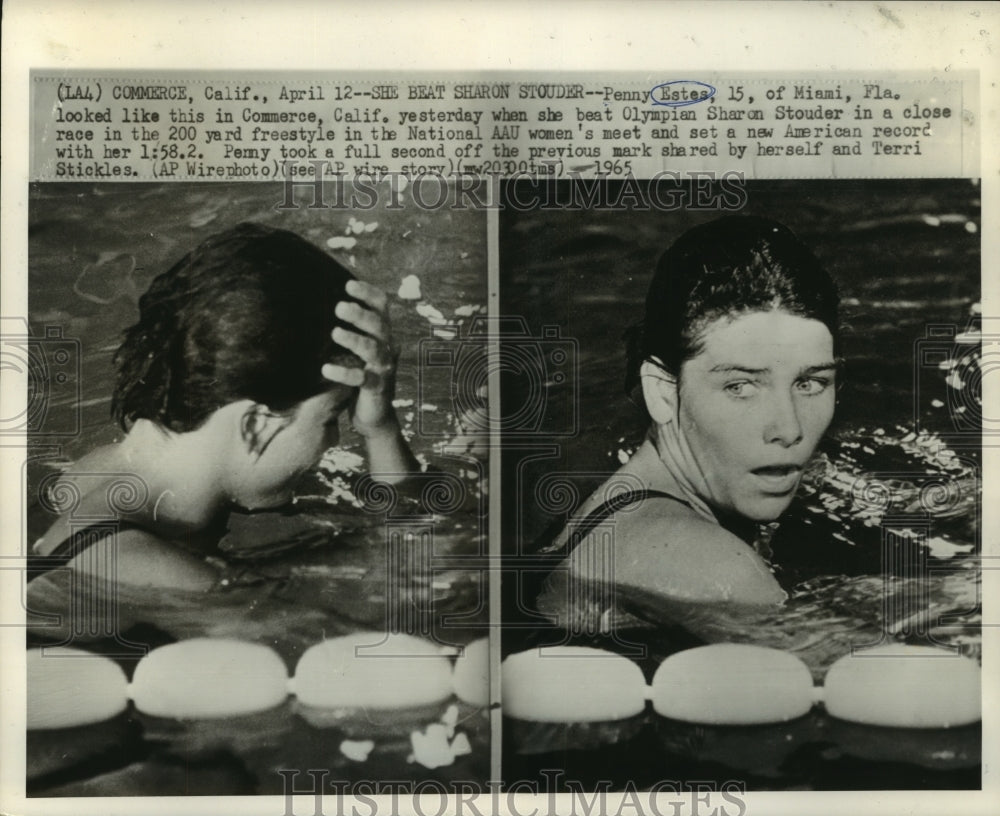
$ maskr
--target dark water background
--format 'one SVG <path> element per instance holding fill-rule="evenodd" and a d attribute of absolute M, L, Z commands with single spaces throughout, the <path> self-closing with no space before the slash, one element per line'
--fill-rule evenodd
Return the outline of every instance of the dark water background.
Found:
<path fill-rule="evenodd" d="M 206 635 L 234 637 L 267 644 L 285 660 L 290 673 L 303 651 L 324 638 L 359 631 L 384 631 L 393 604 L 433 609 L 425 635 L 458 646 L 486 634 L 486 581 L 467 562 L 485 553 L 485 457 L 442 446 L 462 431 L 451 400 L 451 372 L 445 367 L 419 367 L 422 340 L 461 345 L 475 310 L 486 305 L 486 224 L 483 212 L 418 209 L 404 194 L 402 207 L 351 208 L 276 210 L 285 195 L 281 185 L 228 184 L 34 185 L 30 196 L 29 305 L 32 334 L 45 338 L 50 378 L 39 385 L 41 434 L 31 437 L 27 503 L 34 506 L 41 481 L 94 447 L 122 437 L 108 416 L 114 377 L 112 358 L 122 333 L 137 317 L 137 300 L 154 278 L 209 235 L 246 220 L 293 230 L 319 246 L 350 229 L 351 218 L 377 227 L 355 234 L 355 247 L 328 250 L 359 277 L 390 292 L 393 333 L 402 352 L 398 368 L 397 411 L 416 456 L 454 475 L 454 509 L 435 520 L 433 556 L 466 558 L 466 564 L 403 577 L 390 572 L 384 518 L 351 503 L 350 484 L 362 469 L 363 443 L 343 422 L 342 442 L 304 488 L 298 521 L 275 516 L 232 519 L 223 545 L 230 557 L 224 586 L 207 594 L 118 589 L 122 613 L 139 624 L 124 635 L 145 648 L 173 640 Z M 468 735 L 474 751 L 435 771 L 410 761 L 410 734 L 441 718 L 447 704 L 433 711 L 404 712 L 380 724 L 363 711 L 348 712 L 323 729 L 309 725 L 289 704 L 258 715 L 201 723 L 177 723 L 130 712 L 109 724 L 61 732 L 31 732 L 28 742 L 29 792 L 46 795 L 282 793 L 280 769 L 330 768 L 330 779 L 485 779 L 489 765 L 489 727 L 485 712 L 462 705 L 459 729 Z M 65 613 L 65 573 L 38 578 L 33 584 L 32 611 Z M 376 746 L 366 762 L 351 762 L 337 749 L 344 738 L 375 740 Z M 80 377 L 57 383 L 58 350 L 66 348 L 79 359 Z M 422 304 L 394 297 L 408 274 L 420 278 Z M 31 541 L 52 521 L 43 512 L 26 535 Z M 463 617 L 459 623 L 441 628 L 444 614 Z M 120 659 L 129 675 L 137 659 Z M 35 637 L 51 637 L 44 627 L 35 626 Z"/>
<path fill-rule="evenodd" d="M 788 225 L 822 259 L 841 288 L 843 368 L 836 418 L 797 499 L 779 524 L 764 531 L 763 547 L 790 599 L 781 614 L 767 620 L 731 621 L 714 639 L 755 642 L 795 650 L 817 677 L 853 646 L 888 640 L 956 646 L 973 658 L 979 655 L 980 388 L 978 318 L 980 294 L 979 187 L 968 180 L 750 182 L 744 214 L 768 216 Z M 505 553 L 534 547 L 641 442 L 647 422 L 624 394 L 624 329 L 641 319 L 648 283 L 658 255 L 687 228 L 722 215 L 719 211 L 539 210 L 524 213 L 512 208 L 501 214 L 501 313 L 522 320 L 543 364 L 510 362 L 503 387 L 503 415 L 529 417 L 536 427 L 519 431 L 523 452 L 505 444 L 502 469 L 506 500 L 503 521 Z M 757 729 L 691 727 L 644 715 L 626 724 L 558 727 L 504 721 L 504 766 L 514 778 L 536 778 L 542 768 L 558 768 L 590 789 L 601 780 L 650 785 L 661 779 L 744 779 L 753 789 L 979 787 L 979 729 L 922 733 L 850 726 L 815 712 L 794 724 Z M 663 656 L 690 644 L 655 627 L 626 634 L 649 649 L 642 666 L 649 680 Z M 884 534 L 885 518 L 906 516 L 921 533 Z M 530 642 L 516 630 L 504 634 L 505 654 Z M 505 613 L 516 619 L 514 590 L 504 583 Z M 561 487 L 546 495 L 539 480 L 561 473 Z"/>
<path fill-rule="evenodd" d="M 824 259 L 842 288 L 845 367 L 837 419 L 802 493 L 768 543 L 779 579 L 792 596 L 782 618 L 768 623 L 776 644 L 813 644 L 803 656 L 820 675 L 852 638 L 867 641 L 888 626 L 898 639 L 933 639 L 978 657 L 978 577 L 979 439 L 978 370 L 979 345 L 925 337 L 931 324 L 965 331 L 980 299 L 979 188 L 967 181 L 755 182 L 745 211 L 777 218 L 790 226 Z M 121 330 L 136 318 L 135 302 L 153 276 L 206 236 L 245 219 L 294 229 L 321 246 L 353 217 L 380 225 L 336 257 L 365 278 L 393 292 L 407 273 L 419 275 L 425 297 L 462 333 L 470 322 L 455 309 L 485 304 L 485 219 L 472 211 L 275 211 L 279 185 L 47 185 L 31 189 L 29 307 L 34 334 L 54 326 L 80 352 L 80 389 L 51 390 L 43 435 L 30 440 L 28 503 L 45 476 L 120 433 L 108 420 L 113 355 Z M 526 441 L 559 446 L 517 477 L 513 446 L 504 452 L 504 547 L 535 539 L 560 514 L 523 498 L 543 474 L 569 473 L 580 498 L 617 467 L 619 453 L 633 450 L 644 430 L 641 414 L 622 395 L 621 332 L 639 316 L 652 263 L 673 237 L 717 212 L 502 212 L 501 312 L 524 318 L 533 337 L 552 324 L 574 348 L 566 382 L 542 381 L 540 432 Z M 853 726 L 815 713 L 787 725 L 742 729 L 687 726 L 644 715 L 630 723 L 577 728 L 528 727 L 508 721 L 505 730 L 504 779 L 536 779 L 540 768 L 564 768 L 568 779 L 647 785 L 663 779 L 743 779 L 752 789 L 979 787 L 979 728 L 918 732 Z M 131 712 L 103 726 L 29 735 L 29 791 L 40 794 L 280 792 L 279 768 L 328 767 L 337 779 L 483 779 L 488 772 L 489 724 L 479 711 L 460 712 L 474 752 L 432 772 L 408 762 L 410 731 L 435 720 L 442 712 L 413 712 L 378 726 L 358 716 L 320 730 L 305 722 L 290 703 L 268 713 L 206 724 L 154 720 Z M 387 576 L 382 523 L 348 505 L 334 464 L 355 461 L 341 456 L 318 474 L 302 506 L 321 528 L 262 534 L 234 558 L 229 590 L 208 594 L 126 592 L 124 604 L 158 623 L 130 636 L 148 644 L 207 634 L 239 637 L 269 644 L 292 666 L 306 648 L 324 637 L 385 625 Z M 419 338 L 431 338 L 434 325 L 409 302 L 396 302 L 392 323 L 403 348 L 397 396 L 415 401 L 398 409 L 417 453 L 461 477 L 472 506 L 482 501 L 483 457 L 443 457 L 438 444 L 461 431 L 451 406 L 451 371 L 425 367 L 418 383 Z M 434 597 L 439 610 L 468 614 L 472 625 L 444 638 L 461 644 L 483 634 L 485 588 L 478 573 L 460 569 L 440 575 L 436 586 L 403 587 L 414 598 Z M 890 509 L 926 519 L 933 550 L 917 543 L 927 563 L 953 571 L 915 578 L 901 556 L 882 568 L 882 519 Z M 478 555 L 486 544 L 480 516 L 473 511 L 445 520 L 434 539 L 443 554 Z M 337 749 L 342 738 L 368 735 L 378 746 L 366 763 L 350 763 Z M 671 648 L 647 630 L 647 675 Z M 515 376 L 504 393 L 504 414 L 528 401 Z M 944 370 L 940 358 L 919 356 L 932 345 L 954 364 Z M 942 485 L 937 502 L 921 501 L 934 483 Z M 358 439 L 345 436 L 346 452 L 359 453 Z M 553 437 L 575 420 L 574 435 Z M 78 405 L 82 429 L 70 435 Z M 336 543 L 322 530 L 339 529 Z"/>

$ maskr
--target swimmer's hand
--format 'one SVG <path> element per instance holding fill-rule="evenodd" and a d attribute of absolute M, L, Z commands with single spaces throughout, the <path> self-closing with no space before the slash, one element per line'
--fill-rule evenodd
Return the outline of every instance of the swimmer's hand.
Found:
<path fill-rule="evenodd" d="M 366 364 L 363 369 L 332 364 L 324 365 L 322 371 L 325 378 L 360 390 L 351 413 L 351 420 L 356 430 L 366 437 L 394 431 L 397 423 L 392 404 L 395 386 L 396 366 L 399 352 L 393 343 L 389 320 L 386 293 L 364 282 L 355 280 L 347 283 L 346 293 L 363 302 L 365 306 L 345 301 L 338 302 L 335 312 L 339 319 L 356 327 L 358 332 L 350 331 L 339 327 L 334 329 L 332 335 L 335 342 L 357 355 Z"/>
<path fill-rule="evenodd" d="M 323 366 L 322 373 L 326 379 L 360 389 L 351 412 L 352 425 L 366 440 L 369 456 L 369 467 L 372 475 L 389 482 L 401 481 L 408 474 L 419 470 L 419 466 L 403 437 L 392 403 L 395 390 L 396 369 L 399 352 L 393 341 L 388 312 L 388 298 L 384 291 L 364 282 L 355 280 L 347 283 L 346 293 L 364 304 L 342 301 L 336 305 L 335 316 L 357 328 L 357 332 L 338 327 L 333 330 L 333 341 L 356 354 L 366 364 L 363 369 L 327 364 Z"/>

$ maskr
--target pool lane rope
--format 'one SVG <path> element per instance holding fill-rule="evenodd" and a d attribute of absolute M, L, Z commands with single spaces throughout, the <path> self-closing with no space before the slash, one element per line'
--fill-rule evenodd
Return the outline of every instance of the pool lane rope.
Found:
<path fill-rule="evenodd" d="M 622 656 L 589 647 L 549 647 L 511 655 L 503 662 L 501 682 L 505 715 L 535 722 L 594 722 L 625 719 L 643 712 L 648 700 L 658 714 L 674 720 L 707 725 L 759 725 L 783 722 L 803 716 L 820 703 L 831 717 L 869 725 L 912 728 L 948 728 L 974 723 L 981 719 L 981 671 L 977 662 L 951 651 L 931 647 L 891 645 L 859 650 L 838 659 L 827 672 L 822 686 L 814 686 L 810 671 L 799 657 L 781 650 L 745 644 L 721 643 L 685 650 L 664 659 L 648 686 L 639 666 Z"/>
<path fill-rule="evenodd" d="M 564 723 L 615 721 L 638 715 L 650 704 L 655 712 L 670 719 L 712 725 L 756 725 L 788 721 L 804 715 L 820 703 L 831 717 L 870 725 L 915 728 L 949 728 L 975 723 L 981 719 L 981 669 L 975 661 L 940 648 L 890 645 L 855 651 L 832 664 L 822 686 L 815 686 L 806 664 L 790 653 L 754 645 L 723 643 L 685 650 L 664 659 L 648 686 L 639 666 L 623 656 L 591 647 L 551 646 L 510 655 L 502 664 L 502 705 L 506 716 L 535 722 Z M 443 703 L 453 696 L 477 708 L 489 706 L 489 646 L 486 638 L 471 643 L 452 659 L 436 643 L 402 634 L 362 633 L 323 641 L 304 652 L 290 678 L 283 660 L 267 646 L 232 639 L 196 638 L 157 648 L 140 660 L 130 684 L 117 662 L 69 647 L 28 651 L 28 729 L 66 728 L 104 721 L 125 711 L 130 700 L 143 714 L 182 720 L 221 718 L 250 714 L 279 706 L 292 694 L 305 710 L 353 709 L 391 711 Z"/>
<path fill-rule="evenodd" d="M 489 703 L 489 651 L 487 638 L 471 642 L 450 660 L 455 649 L 407 635 L 367 632 L 329 639 L 311 647 L 301 657 L 291 678 L 282 659 L 268 646 L 234 639 L 194 638 L 154 649 L 139 661 L 130 684 L 120 666 L 111 659 L 81 650 L 59 647 L 27 651 L 27 726 L 29 730 L 66 728 L 101 722 L 124 712 L 130 699 L 138 711 L 151 716 L 183 720 L 226 718 L 264 711 L 282 705 L 291 694 L 307 710 L 359 709 L 389 711 L 439 704 L 454 696 L 471 705 L 485 708 Z"/>

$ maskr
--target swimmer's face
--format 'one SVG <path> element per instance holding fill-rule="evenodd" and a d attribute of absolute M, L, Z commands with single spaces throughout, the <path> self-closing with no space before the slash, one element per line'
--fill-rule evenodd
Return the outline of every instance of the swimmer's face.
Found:
<path fill-rule="evenodd" d="M 232 500 L 249 509 L 282 506 L 292 499 L 296 485 L 304 474 L 318 463 L 325 451 L 339 442 L 339 419 L 356 397 L 357 389 L 336 386 L 299 404 L 280 420 L 276 430 L 270 428 L 264 435 L 266 445 L 248 457 L 245 477 L 240 479 Z"/>
<path fill-rule="evenodd" d="M 678 422 L 711 493 L 708 499 L 716 508 L 758 521 L 774 520 L 789 506 L 805 467 L 833 416 L 835 400 L 835 371 L 832 334 L 822 322 L 775 310 L 716 320 L 702 333 L 702 350 L 682 365 L 679 380 Z"/>

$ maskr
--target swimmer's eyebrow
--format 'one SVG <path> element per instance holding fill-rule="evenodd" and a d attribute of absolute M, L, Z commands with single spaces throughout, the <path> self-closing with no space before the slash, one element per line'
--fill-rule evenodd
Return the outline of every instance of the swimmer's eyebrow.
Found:
<path fill-rule="evenodd" d="M 721 363 L 709 369 L 709 373 L 731 373 L 736 372 L 751 375 L 765 375 L 771 373 L 771 368 L 757 368 L 736 364 L 729 364 Z M 838 368 L 836 361 L 831 361 L 806 367 L 799 372 L 800 376 Z"/>
<path fill-rule="evenodd" d="M 839 368 L 837 361 L 831 361 L 824 363 L 807 367 L 800 372 L 800 374 L 805 375 L 831 370 L 835 370 Z"/>
<path fill-rule="evenodd" d="M 736 372 L 754 375 L 766 374 L 770 372 L 770 368 L 756 368 L 735 364 L 719 364 L 709 369 L 709 373 L 731 373 Z"/>

